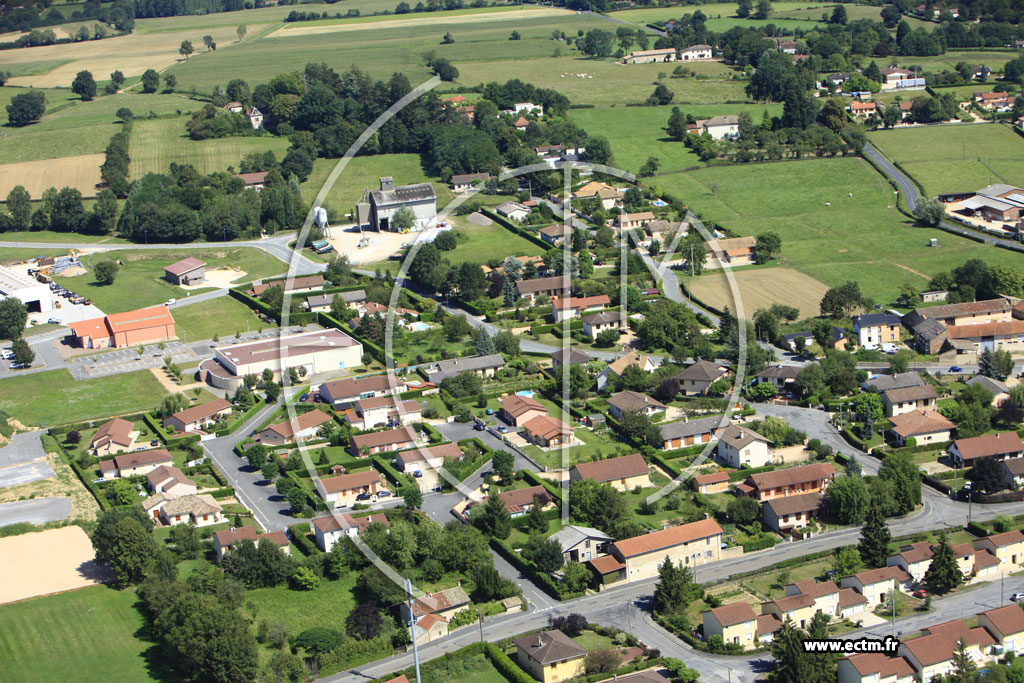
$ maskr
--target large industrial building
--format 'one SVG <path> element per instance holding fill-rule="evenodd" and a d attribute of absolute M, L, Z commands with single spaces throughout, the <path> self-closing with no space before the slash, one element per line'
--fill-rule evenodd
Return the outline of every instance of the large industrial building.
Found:
<path fill-rule="evenodd" d="M 157 343 L 176 339 L 175 322 L 167 306 L 162 305 L 153 307 L 103 316 L 69 324 L 71 331 L 69 338 L 71 345 L 83 348 L 96 349 L 111 347 L 123 347 Z"/>
<path fill-rule="evenodd" d="M 30 313 L 35 312 L 46 312 L 53 309 L 52 293 L 48 285 L 37 281 L 25 275 L 20 274 L 8 268 L 0 266 L 0 298 L 15 297 L 24 303 Z"/>
<path fill-rule="evenodd" d="M 268 368 L 277 375 L 285 368 L 305 367 L 308 376 L 355 367 L 362 363 L 363 345 L 335 328 L 288 335 L 276 338 L 236 344 L 216 348 L 214 358 L 204 361 L 199 368 L 199 379 L 219 388 L 230 390 L 237 389 L 245 374 L 259 374 Z"/>

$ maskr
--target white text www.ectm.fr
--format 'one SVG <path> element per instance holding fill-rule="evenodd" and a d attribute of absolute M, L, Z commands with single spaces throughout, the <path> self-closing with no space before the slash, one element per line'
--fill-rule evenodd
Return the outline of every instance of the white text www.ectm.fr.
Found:
<path fill-rule="evenodd" d="M 867 653 L 881 653 L 890 654 L 898 651 L 900 644 L 899 639 L 887 635 L 884 639 L 863 638 L 846 640 L 828 639 L 810 639 L 803 641 L 804 651 L 810 653 L 829 653 L 844 654 Z"/>

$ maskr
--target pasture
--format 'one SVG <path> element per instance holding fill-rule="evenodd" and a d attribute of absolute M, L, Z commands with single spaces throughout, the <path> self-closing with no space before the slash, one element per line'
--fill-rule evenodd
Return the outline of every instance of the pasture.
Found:
<path fill-rule="evenodd" d="M 114 285 L 101 285 L 94 281 L 90 271 L 85 274 L 69 277 L 54 277 L 60 284 L 92 300 L 94 304 L 107 314 L 136 309 L 161 303 L 170 298 L 184 298 L 186 291 L 164 280 L 164 267 L 190 256 L 205 261 L 208 271 L 220 268 L 235 267 L 246 273 L 243 282 L 282 273 L 286 270 L 285 265 L 265 252 L 251 247 L 236 247 L 229 245 L 225 248 L 212 243 L 208 249 L 156 250 L 128 250 L 97 252 L 81 256 L 82 263 L 88 269 L 101 260 L 123 261 Z"/>
<path fill-rule="evenodd" d="M 661 22 L 679 18 L 700 11 L 710 18 L 721 17 L 738 19 L 735 15 L 737 7 L 735 3 L 709 3 L 709 4 L 652 8 L 643 8 L 623 10 L 608 13 L 615 19 L 644 24 L 654 22 Z M 784 1 L 772 2 L 773 16 L 779 15 L 784 16 L 787 12 L 805 9 L 813 9 L 831 6 L 825 4 Z M 819 9 L 815 19 L 821 14 Z"/>
<path fill-rule="evenodd" d="M 674 106 L 698 119 L 747 111 L 756 123 L 760 122 L 765 111 L 770 116 L 780 116 L 783 108 L 778 104 L 757 104 L 721 105 L 670 105 L 654 107 L 626 107 L 578 109 L 570 111 L 571 119 L 590 133 L 602 135 L 609 139 L 614 156 L 613 165 L 635 173 L 650 155 L 660 159 L 659 172 L 677 171 L 703 164 L 698 156 L 687 148 L 683 143 L 670 139 L 665 131 L 668 119 Z M 671 90 L 681 79 L 666 79 L 666 84 Z"/>
<path fill-rule="evenodd" d="M 763 266 L 738 270 L 733 273 L 747 320 L 759 309 L 767 309 L 774 303 L 784 302 L 800 309 L 801 317 L 818 316 L 820 303 L 828 287 L 821 282 L 792 268 Z M 719 310 L 727 306 L 734 314 L 739 311 L 726 275 L 723 270 L 711 270 L 696 278 L 679 275 L 682 284 L 690 290 L 697 299 Z"/>
<path fill-rule="evenodd" d="M 918 227 L 897 210 L 891 186 L 868 163 L 856 158 L 790 160 L 771 164 L 714 166 L 687 173 L 672 173 L 657 177 L 653 184 L 683 200 L 707 222 L 715 222 L 738 235 L 756 235 L 770 230 L 780 235 L 783 247 L 776 265 L 790 267 L 831 287 L 852 279 L 859 282 L 864 295 L 887 304 L 897 297 L 900 285 L 907 281 L 923 287 L 936 272 L 948 270 L 968 259 L 977 257 L 992 265 L 1024 266 L 1024 259 L 1018 254 L 984 245 L 937 230 Z M 928 239 L 938 238 L 939 248 L 928 248 Z"/>
<path fill-rule="evenodd" d="M 379 189 L 379 177 L 392 176 L 396 185 L 426 182 L 433 182 L 439 210 L 452 200 L 452 194 L 448 187 L 436 178 L 428 177 L 421 164 L 419 154 L 392 154 L 392 155 L 358 156 L 351 158 L 344 170 L 332 187 L 324 203 L 337 214 L 343 215 L 353 211 L 356 203 L 362 196 L 365 189 Z M 339 159 L 317 159 L 314 163 L 313 172 L 301 186 L 305 200 L 312 202 L 317 196 L 331 172 L 338 163 Z M 340 218 L 335 218 L 335 222 L 347 222 Z"/>
<path fill-rule="evenodd" d="M 138 412 L 157 407 L 167 392 L 153 374 L 148 370 L 77 381 L 66 369 L 11 376 L 0 381 L 0 409 L 27 426 L 45 427 Z"/>
<path fill-rule="evenodd" d="M 609 107 L 644 102 L 653 91 L 661 74 L 670 74 L 676 64 L 627 64 L 579 57 L 543 57 L 524 61 L 504 60 L 459 63 L 460 82 L 468 85 L 493 81 L 503 81 L 512 77 L 522 78 L 539 87 L 556 89 L 568 97 L 572 103 Z M 744 81 L 723 78 L 701 79 L 665 79 L 664 83 L 675 93 L 674 102 L 678 104 L 720 104 L 724 102 L 745 102 Z M 706 68 L 696 63 L 684 65 L 695 70 L 708 68 L 725 77 L 730 70 L 718 62 L 705 62 Z"/>
<path fill-rule="evenodd" d="M 897 162 L 924 187 L 925 195 L 932 196 L 947 192 L 973 190 L 995 182 L 1024 186 L 1024 140 L 1009 127 L 1001 124 L 978 124 L 896 129 L 869 133 L 869 139 L 890 159 Z"/>
<path fill-rule="evenodd" d="M 23 185 L 34 199 L 40 199 L 45 190 L 52 187 L 61 188 L 66 186 L 78 189 L 84 197 L 94 197 L 97 193 L 96 187 L 101 181 L 100 167 L 104 160 L 103 153 L 65 157 L 58 160 L 47 159 L 0 165 L 0 195 L 5 197 L 14 186 Z"/>
<path fill-rule="evenodd" d="M 189 61 L 200 61 L 206 56 L 202 38 L 208 34 L 220 45 L 227 47 L 236 40 L 235 25 L 198 28 L 172 32 L 151 34 L 137 33 L 94 41 L 43 46 L 5 51 L 4 63 L 16 67 L 19 63 L 58 60 L 67 60 L 45 73 L 29 76 L 24 75 L 11 78 L 9 84 L 42 87 L 69 87 L 78 71 L 90 70 L 98 80 L 119 68 L 128 77 L 139 76 L 149 68 L 161 71 L 181 59 L 178 49 L 182 40 L 190 40 L 196 48 L 196 52 Z"/>
<path fill-rule="evenodd" d="M 475 263 L 485 263 L 491 259 L 515 256 L 540 254 L 544 252 L 543 248 L 515 234 L 496 223 L 486 226 L 473 225 L 461 217 L 455 217 L 457 244 L 455 251 L 443 252 L 443 256 L 453 263 L 459 263 L 467 261 Z"/>
<path fill-rule="evenodd" d="M 556 50 L 562 55 L 571 52 L 564 44 L 551 38 L 552 31 L 557 29 L 573 35 L 576 31 L 609 26 L 608 22 L 591 16 L 560 12 L 549 16 L 549 10 L 540 9 L 513 13 L 494 12 L 472 16 L 473 21 L 463 20 L 456 24 L 436 24 L 430 14 L 412 14 L 406 18 L 356 24 L 335 23 L 325 27 L 303 26 L 304 22 L 273 30 L 266 38 L 248 38 L 242 43 L 201 56 L 203 60 L 178 63 L 171 68 L 182 88 L 196 87 L 205 93 L 242 73 L 251 84 L 265 81 L 282 72 L 301 71 L 309 61 L 322 61 L 340 71 L 354 64 L 376 79 L 386 79 L 396 72 L 404 72 L 413 85 L 431 77 L 422 54 L 429 51 L 455 62 L 462 72 L 464 62 L 526 59 L 552 56 Z M 529 80 L 531 68 L 522 64 L 514 69 L 507 69 L 487 80 L 504 80 L 519 77 Z M 450 29 L 455 43 L 441 46 L 441 38 Z M 513 29 L 522 34 L 519 41 L 508 40 Z M 359 28 L 339 36 L 336 31 L 350 27 Z M 460 82 L 475 83 L 462 78 Z"/>
<path fill-rule="evenodd" d="M 988 66 L 997 72 L 1001 72 L 1004 64 L 1008 61 L 1017 57 L 1019 53 L 1013 50 L 998 50 L 987 49 L 983 50 L 949 50 L 942 55 L 932 56 L 900 57 L 901 66 L 912 69 L 916 67 L 920 70 L 931 71 L 954 70 L 957 63 L 964 62 L 975 66 L 983 64 Z"/>
<path fill-rule="evenodd" d="M 148 173 L 167 173 L 170 163 L 189 164 L 202 174 L 228 170 L 229 165 L 237 169 L 242 158 L 249 153 L 273 151 L 280 161 L 289 145 L 287 138 L 270 136 L 234 137 L 197 141 L 189 138 L 185 130 L 186 118 L 167 118 L 135 122 L 131 135 L 130 154 L 131 158 L 130 177 L 136 179 Z"/>
<path fill-rule="evenodd" d="M 111 138 L 121 125 L 115 115 L 118 109 L 129 108 L 138 116 L 150 114 L 163 115 L 178 112 L 189 112 L 199 108 L 201 103 L 181 95 L 143 94 L 125 93 L 103 97 L 84 103 L 68 89 L 46 89 L 47 114 L 37 123 L 22 127 L 0 126 L 0 159 L 4 164 L 96 154 L 102 154 Z M 0 124 L 7 124 L 6 106 L 14 95 L 25 92 L 22 88 L 0 87 Z"/>
<path fill-rule="evenodd" d="M 137 605 L 138 599 L 133 589 L 117 591 L 104 587 L 92 587 L 68 593 L 39 598 L 0 607 L 0 657 L 5 679 L 15 681 L 105 681 L 111 683 L 133 683 L 152 680 L 148 651 L 155 646 L 136 637 L 146 626 L 146 620 Z"/>

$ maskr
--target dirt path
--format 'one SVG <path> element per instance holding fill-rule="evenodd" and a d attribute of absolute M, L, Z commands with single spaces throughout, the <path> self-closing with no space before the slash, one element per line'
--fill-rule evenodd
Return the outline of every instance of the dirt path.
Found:
<path fill-rule="evenodd" d="M 899 263 L 894 263 L 894 265 L 911 273 L 919 276 L 925 279 L 930 281 L 931 277 L 909 267 Z"/>

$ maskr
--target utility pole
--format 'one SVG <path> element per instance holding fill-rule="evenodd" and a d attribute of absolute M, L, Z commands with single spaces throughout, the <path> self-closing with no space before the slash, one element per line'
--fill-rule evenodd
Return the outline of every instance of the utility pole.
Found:
<path fill-rule="evenodd" d="M 421 682 L 420 671 L 420 662 L 418 652 L 418 648 L 415 631 L 414 632 L 415 618 L 413 604 L 413 599 L 411 579 L 406 578 L 405 584 L 405 588 L 408 600 L 409 614 L 410 615 L 408 625 L 412 638 L 417 683 Z"/>
<path fill-rule="evenodd" d="M 894 639 L 896 635 L 895 625 L 896 605 L 896 590 L 890 590 L 890 599 L 892 604 L 891 615 L 892 613 L 891 626 L 891 631 Z"/>
<path fill-rule="evenodd" d="M 484 642 L 483 630 L 483 626 L 484 618 L 482 611 L 478 616 L 479 625 L 480 633 L 480 643 Z"/>

